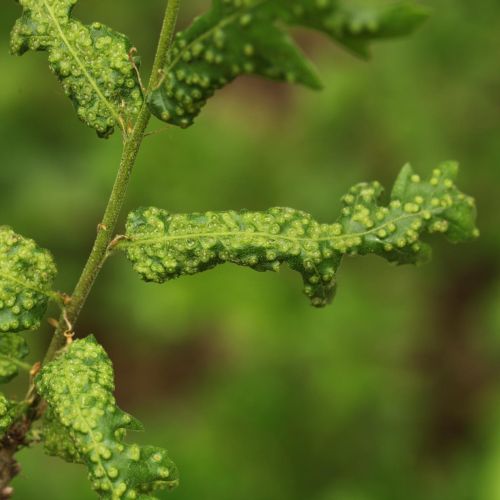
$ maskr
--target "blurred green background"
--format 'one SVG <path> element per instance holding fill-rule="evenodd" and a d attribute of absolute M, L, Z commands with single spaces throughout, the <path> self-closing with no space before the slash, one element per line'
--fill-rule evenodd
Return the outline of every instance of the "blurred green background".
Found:
<path fill-rule="evenodd" d="M 211 101 L 193 129 L 169 130 L 145 140 L 125 209 L 151 204 L 177 211 L 238 208 L 259 209 L 280 205 L 302 208 L 325 222 L 337 217 L 340 196 L 355 182 L 377 179 L 390 186 L 401 166 L 409 160 L 421 174 L 428 174 L 441 160 L 458 159 L 462 166 L 459 186 L 477 198 L 482 236 L 477 242 L 455 247 L 436 237 L 433 261 L 424 267 L 394 267 L 376 258 L 347 259 L 339 275 L 339 292 L 333 305 L 321 311 L 312 309 L 300 291 L 300 278 L 285 270 L 277 276 L 229 266 L 162 286 L 143 284 L 121 257 L 109 263 L 102 274 L 78 326 L 78 334 L 96 333 L 116 364 L 118 404 L 144 421 L 147 432 L 129 438 L 166 447 L 181 469 L 181 487 L 160 497 L 176 500 L 500 500 L 500 310 L 498 188 L 500 180 L 500 3 L 496 0 L 429 0 L 435 14 L 413 38 L 376 45 L 372 62 L 358 61 L 321 37 L 305 32 L 296 33 L 322 73 L 326 88 L 321 94 L 250 78 L 240 80 Z M 1 221 L 52 250 L 61 269 L 57 288 L 70 292 L 89 251 L 116 170 L 121 146 L 118 135 L 107 141 L 97 140 L 93 132 L 80 124 L 47 67 L 46 54 L 30 54 L 19 60 L 8 55 L 9 30 L 20 11 L 15 2 L 3 2 L 0 20 L 0 155 Z M 23 473 L 15 482 L 17 499 L 85 500 L 95 498 L 88 488 L 85 469 L 45 457 L 39 448 L 20 453 Z M 100 20 L 129 35 L 143 55 L 144 68 L 149 67 L 164 0 L 116 1 L 81 0 L 76 13 L 85 21 Z M 184 0 L 181 25 L 208 6 L 208 1 Z M 33 360 L 39 359 L 51 335 L 48 327 L 31 338 L 34 345 Z M 11 390 L 23 395 L 24 385 Z"/>

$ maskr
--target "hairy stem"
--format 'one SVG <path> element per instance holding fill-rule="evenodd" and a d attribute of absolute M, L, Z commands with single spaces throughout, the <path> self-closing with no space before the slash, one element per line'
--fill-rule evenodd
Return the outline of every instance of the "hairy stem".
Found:
<path fill-rule="evenodd" d="M 51 361 L 66 342 L 65 333 L 68 329 L 68 325 L 74 325 L 101 270 L 123 205 L 130 179 L 151 115 L 145 101 L 132 131 L 125 139 L 121 161 L 115 182 L 102 221 L 98 226 L 98 233 L 89 257 L 76 286 L 70 301 L 62 314 L 46 354 L 44 363 Z M 18 449 L 25 444 L 25 436 L 34 420 L 40 417 L 40 400 L 36 397 L 27 413 L 8 430 L 0 444 L 0 499 L 9 498 L 12 492 L 10 482 L 20 470 L 14 456 Z M 171 43 L 181 0 L 168 0 L 160 37 L 147 92 L 156 87 L 161 78 L 161 70 L 165 63 Z M 19 364 L 20 368 L 28 368 Z"/>
<path fill-rule="evenodd" d="M 104 263 L 108 247 L 112 239 L 115 229 L 124 201 L 130 179 L 151 115 L 148 107 L 145 101 L 132 131 L 125 139 L 121 161 L 115 182 L 102 220 L 98 227 L 98 233 L 89 257 L 71 297 L 71 301 L 66 308 L 66 315 L 61 317 L 45 357 L 44 363 L 53 359 L 56 354 L 65 344 L 65 333 L 69 321 L 71 325 L 75 324 Z M 181 0 L 168 0 L 161 32 L 150 78 L 147 89 L 147 94 L 158 85 L 167 58 L 175 27 Z"/>
<path fill-rule="evenodd" d="M 70 301 L 60 318 L 44 359 L 44 363 L 51 361 L 66 342 L 65 333 L 70 325 L 74 325 L 101 270 L 123 205 L 130 179 L 151 115 L 145 99 L 145 101 L 132 131 L 125 137 L 123 151 L 118 172 L 102 221 L 98 226 L 98 233 L 89 257 L 76 286 Z M 25 444 L 25 437 L 31 426 L 32 422 L 39 418 L 43 410 L 43 403 L 39 398 L 35 398 L 22 417 L 13 424 L 0 443 L 0 500 L 10 498 L 13 490 L 9 485 L 20 470 L 14 454 Z M 160 83 L 161 71 L 166 61 L 173 36 L 181 0 L 168 0 L 161 32 L 146 95 Z M 30 368 L 19 363 L 18 366 L 24 369 Z"/>
<path fill-rule="evenodd" d="M 44 363 L 51 361 L 66 342 L 65 333 L 70 325 L 74 325 L 101 270 L 126 196 L 128 185 L 151 115 L 145 100 L 133 129 L 125 138 L 120 166 L 102 221 L 99 225 L 94 245 L 73 293 L 71 300 L 61 316 L 44 359 Z M 19 467 L 14 456 L 18 449 L 25 444 L 25 437 L 30 428 L 32 422 L 39 418 L 41 413 L 40 400 L 36 397 L 25 415 L 10 428 L 0 443 L 0 500 L 11 497 L 12 489 L 9 484 L 19 471 Z M 147 89 L 147 93 L 157 86 L 161 78 L 161 70 L 167 58 L 174 31 L 181 0 L 168 0 L 165 15 L 151 75 Z M 30 367 L 18 364 L 22 369 Z"/>

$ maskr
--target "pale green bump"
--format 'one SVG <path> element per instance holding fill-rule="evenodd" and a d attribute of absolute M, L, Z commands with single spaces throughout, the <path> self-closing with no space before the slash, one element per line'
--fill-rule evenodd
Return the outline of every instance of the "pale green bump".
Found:
<path fill-rule="evenodd" d="M 229 1 L 213 0 L 211 9 L 195 20 L 193 24 L 184 31 L 177 34 L 164 72 L 165 76 L 162 86 L 153 92 L 149 100 L 150 109 L 159 119 L 181 127 L 189 127 L 214 93 L 241 75 L 254 74 L 273 80 L 301 84 L 317 90 L 322 87 L 315 69 L 285 30 L 285 26 L 300 26 L 319 31 L 358 54 L 365 56 L 370 42 L 380 38 L 389 38 L 406 34 L 418 26 L 426 16 L 426 11 L 416 3 L 411 1 L 394 4 L 366 5 L 357 1 L 354 6 L 350 1 L 318 0 Z"/>
<path fill-rule="evenodd" d="M 174 214 L 155 207 L 142 208 L 129 214 L 125 239 L 117 247 L 124 251 L 143 280 L 161 283 L 183 276 L 205 271 L 224 263 L 231 263 L 252 268 L 259 271 L 277 271 L 284 262 L 302 275 L 305 293 L 315 307 L 322 307 L 332 300 L 336 286 L 336 274 L 344 256 L 374 254 L 399 264 L 422 262 L 429 257 L 429 248 L 419 240 L 427 233 L 444 232 L 452 242 L 463 241 L 477 236 L 475 225 L 476 212 L 474 203 L 456 188 L 453 180 L 456 175 L 456 167 L 446 164 L 441 167 L 441 174 L 426 181 L 420 179 L 409 165 L 405 166 L 396 180 L 388 206 L 382 207 L 378 204 L 383 190 L 379 182 L 362 183 L 352 187 L 342 199 L 344 205 L 336 222 L 332 224 L 318 223 L 309 214 L 290 208 L 273 208 L 263 212 L 239 211 Z M 436 186 L 431 181 L 439 176 L 439 181 Z"/>
<path fill-rule="evenodd" d="M 8 227 L 0 226 L 0 332 L 16 332 L 37 329 L 46 310 L 56 273 L 56 268 L 51 254 L 46 250 L 39 248 L 33 240 L 22 237 Z"/>
<path fill-rule="evenodd" d="M 76 445 L 71 434 L 70 422 L 63 424 L 58 418 L 54 416 L 52 411 L 49 408 L 45 413 L 42 420 L 42 439 L 46 453 L 52 456 L 56 456 L 65 460 L 71 463 L 83 463 L 82 456 L 88 454 L 90 451 L 86 448 L 79 449 Z M 104 476 L 104 469 L 96 467 L 95 472 L 95 477 L 98 478 Z"/>
<path fill-rule="evenodd" d="M 142 105 L 143 99 L 142 93 L 135 70 L 129 59 L 129 54 L 132 47 L 127 37 L 114 31 L 100 23 L 85 25 L 70 16 L 77 0 L 18 0 L 23 10 L 23 15 L 16 23 L 11 34 L 11 53 L 21 55 L 29 50 L 48 52 L 49 67 L 61 83 L 66 94 L 72 102 L 80 120 L 96 130 L 101 137 L 108 137 L 117 125 L 124 129 L 135 119 Z"/>
<path fill-rule="evenodd" d="M 111 362 L 104 349 L 91 337 L 74 342 L 53 361 L 45 366 L 35 380 L 38 392 L 47 402 L 48 410 L 44 418 L 43 435 L 46 452 L 73 462 L 83 463 L 87 466 L 92 487 L 102 498 L 136 498 L 136 489 L 146 495 L 158 489 L 175 487 L 178 482 L 177 470 L 163 449 L 124 443 L 126 429 L 140 429 L 139 423 L 116 406 L 114 395 L 114 377 Z M 58 440 L 55 434 L 59 428 Z"/>
<path fill-rule="evenodd" d="M 12 409 L 12 405 L 3 394 L 0 393 L 0 437 L 4 436 L 3 435 L 9 428 L 14 421 L 14 418 L 11 409 Z"/>

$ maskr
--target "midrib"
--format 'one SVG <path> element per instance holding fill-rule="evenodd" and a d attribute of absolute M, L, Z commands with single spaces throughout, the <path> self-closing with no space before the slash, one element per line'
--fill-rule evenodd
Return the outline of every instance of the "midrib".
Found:
<path fill-rule="evenodd" d="M 25 289 L 31 290 L 44 295 L 49 296 L 47 292 L 35 286 L 30 283 L 23 281 L 8 273 L 1 269 L 0 270 L 0 283 L 3 281 L 9 281 L 19 285 Z"/>
<path fill-rule="evenodd" d="M 92 428 L 87 419 L 83 413 L 78 403 L 78 399 L 75 395 L 72 385 L 69 381 L 71 381 L 73 373 L 67 370 L 67 366 L 63 363 L 63 369 L 66 375 L 64 380 L 68 381 L 67 386 L 70 397 L 74 402 L 74 406 L 80 417 L 84 421 L 88 428 L 88 432 L 87 434 L 90 438 L 92 448 L 95 450 L 98 465 L 105 471 L 107 471 L 103 464 L 101 457 L 97 448 L 98 448 L 99 441 L 96 439 L 95 434 Z M 105 473 L 105 480 L 111 489 L 111 493 L 113 494 L 115 490 L 115 485 L 109 478 Z M 75 442 L 76 446 L 78 444 Z"/>
<path fill-rule="evenodd" d="M 342 235 L 317 238 L 307 237 L 295 237 L 284 235 L 261 232 L 230 231 L 211 233 L 195 233 L 180 235 L 164 235 L 159 237 L 141 238 L 129 241 L 124 240 L 118 247 L 140 246 L 146 244 L 150 244 L 166 242 L 176 240 L 204 238 L 212 238 L 232 236 L 259 236 L 270 239 L 280 240 L 285 240 L 297 242 L 314 241 L 316 242 L 329 241 L 333 243 L 358 237 L 362 237 L 385 228 L 389 225 L 410 218 L 418 217 L 422 215 L 424 210 L 416 213 L 402 215 L 364 232 L 352 233 Z M 432 213 L 436 213 L 440 209 L 425 210 Z"/>
<path fill-rule="evenodd" d="M 123 125 L 121 117 L 116 111 L 114 107 L 106 98 L 102 93 L 96 82 L 89 73 L 80 59 L 75 49 L 71 45 L 65 36 L 61 26 L 51 7 L 46 0 L 42 0 L 45 7 L 57 30 L 61 39 L 67 48 L 73 58 L 82 71 L 85 77 L 93 88 L 101 101 L 105 104 L 108 109 L 121 128 L 123 129 Z"/>

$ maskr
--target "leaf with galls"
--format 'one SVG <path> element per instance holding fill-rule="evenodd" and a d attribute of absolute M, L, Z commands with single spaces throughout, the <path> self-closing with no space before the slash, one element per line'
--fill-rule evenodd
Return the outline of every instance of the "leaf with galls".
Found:
<path fill-rule="evenodd" d="M 44 398 L 48 406 L 45 418 L 46 428 L 42 430 L 46 451 L 72 462 L 82 463 L 87 466 L 92 486 L 101 498 L 109 499 L 128 498 L 156 498 L 150 495 L 156 490 L 175 487 L 178 482 L 177 469 L 162 448 L 123 443 L 127 430 L 142 430 L 141 424 L 117 407 L 114 397 L 114 376 L 111 361 L 102 347 L 91 337 L 75 341 L 65 348 L 57 358 L 43 367 L 35 382 L 38 393 Z M 60 439 L 57 443 L 58 428 Z"/>
<path fill-rule="evenodd" d="M 45 412 L 41 421 L 39 439 L 43 444 L 45 452 L 49 455 L 60 458 L 70 463 L 84 464 L 85 462 L 73 438 L 66 428 L 62 427 L 54 413 L 49 407 Z"/>
<path fill-rule="evenodd" d="M 5 383 L 17 376 L 20 363 L 29 353 L 27 342 L 21 335 L 12 333 L 0 333 L 0 383 Z"/>
<path fill-rule="evenodd" d="M 369 43 L 373 40 L 400 36 L 412 32 L 428 15 L 427 9 L 412 1 L 398 2 L 375 2 L 367 0 L 214 0 L 212 8 L 184 31 L 177 34 L 164 71 L 162 85 L 149 96 L 149 108 L 158 118 L 171 124 L 186 127 L 190 126 L 207 101 L 216 91 L 242 74 L 255 74 L 274 80 L 302 84 L 314 89 L 322 88 L 315 69 L 281 25 L 300 26 L 320 31 L 361 56 L 367 56 Z"/>
<path fill-rule="evenodd" d="M 22 237 L 6 226 L 0 226 L 0 332 L 17 332 L 27 330 L 33 330 L 39 327 L 41 319 L 45 313 L 49 299 L 53 296 L 52 285 L 57 272 L 52 256 L 47 250 L 39 248 L 33 240 Z"/>
<path fill-rule="evenodd" d="M 403 1 L 397 0 L 318 0 L 317 5 L 322 4 L 336 10 L 324 18 L 319 17 L 315 18 L 308 17 L 308 21 L 304 25 L 324 32 L 329 35 L 336 41 L 359 56 L 365 58 L 369 56 L 370 42 L 399 37 L 410 34 L 424 22 L 429 15 L 430 11 L 420 3 L 408 0 Z"/>
<path fill-rule="evenodd" d="M 23 13 L 14 26 L 11 36 L 11 53 L 22 56 L 27 50 L 47 51 L 50 68 L 62 84 L 65 92 L 74 105 L 80 120 L 96 130 L 99 136 L 108 137 L 117 125 L 125 132 L 137 115 L 143 102 L 142 91 L 133 65 L 130 60 L 132 47 L 127 37 L 99 23 L 94 23 L 88 26 L 73 18 L 71 14 L 77 0 L 17 0 L 23 9 Z"/>
<path fill-rule="evenodd" d="M 379 182 L 363 183 L 354 186 L 343 198 L 343 207 L 340 216 L 334 224 L 318 223 L 309 214 L 290 208 L 272 208 L 264 212 L 240 211 L 173 214 L 158 208 L 142 208 L 129 214 L 125 238 L 116 247 L 124 252 L 145 281 L 160 283 L 182 276 L 195 274 L 228 262 L 262 271 L 278 271 L 282 263 L 287 263 L 289 267 L 302 275 L 306 294 L 314 306 L 321 307 L 330 302 L 335 292 L 337 271 L 344 255 L 358 255 L 375 254 L 397 264 L 418 263 L 426 260 L 430 252 L 428 246 L 420 240 L 425 233 L 444 233 L 453 242 L 461 242 L 478 235 L 475 225 L 476 212 L 474 200 L 460 192 L 454 183 L 458 168 L 456 163 L 448 162 L 435 169 L 429 181 L 422 181 L 409 165 L 403 168 L 395 184 L 388 206 L 379 206 L 379 200 L 383 190 Z"/>
<path fill-rule="evenodd" d="M 13 405 L 1 392 L 0 395 L 0 437 L 4 436 L 5 430 L 6 432 L 14 421 L 14 416 L 12 411 Z"/>

